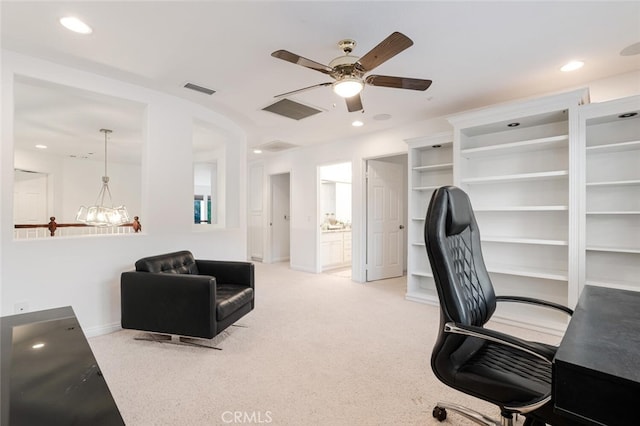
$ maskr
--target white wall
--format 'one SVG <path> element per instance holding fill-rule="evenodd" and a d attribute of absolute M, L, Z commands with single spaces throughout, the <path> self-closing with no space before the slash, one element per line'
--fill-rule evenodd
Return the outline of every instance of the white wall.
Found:
<path fill-rule="evenodd" d="M 234 123 L 213 111 L 187 101 L 137 86 L 7 51 L 2 51 L 2 111 L 0 173 L 1 178 L 0 233 L 1 266 L 0 281 L 0 315 L 13 314 L 15 302 L 28 301 L 30 311 L 72 305 L 86 334 L 92 335 L 117 329 L 120 321 L 119 281 L 121 272 L 133 269 L 134 262 L 141 257 L 173 250 L 188 249 L 200 258 L 245 260 L 246 256 L 246 134 Z M 145 142 L 140 170 L 141 182 L 140 214 L 144 233 L 119 236 L 64 237 L 40 240 L 14 241 L 13 236 L 13 78 L 17 74 L 139 102 L 147 105 Z M 226 193 L 234 196 L 226 205 L 227 228 L 206 232 L 194 232 L 192 228 L 193 190 L 193 163 L 192 142 L 193 124 L 196 119 L 217 125 L 232 137 L 224 155 L 227 164 Z M 86 180 L 96 194 L 100 182 L 90 175 Z M 119 192 L 113 187 L 114 196 Z"/>

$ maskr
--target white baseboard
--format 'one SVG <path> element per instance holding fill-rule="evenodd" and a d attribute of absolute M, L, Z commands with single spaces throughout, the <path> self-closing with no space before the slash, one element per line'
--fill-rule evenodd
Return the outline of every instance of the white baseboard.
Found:
<path fill-rule="evenodd" d="M 120 323 L 116 323 L 108 324 L 98 326 L 90 327 L 83 329 L 84 335 L 88 338 L 94 337 L 107 334 L 118 331 L 122 329 Z"/>

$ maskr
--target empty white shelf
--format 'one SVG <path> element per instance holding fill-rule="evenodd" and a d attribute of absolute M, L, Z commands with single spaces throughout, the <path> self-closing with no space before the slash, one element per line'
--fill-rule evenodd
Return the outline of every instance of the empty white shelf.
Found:
<path fill-rule="evenodd" d="M 632 215 L 630 216 L 636 215 L 640 215 L 640 211 L 592 211 L 585 214 L 590 215 Z"/>
<path fill-rule="evenodd" d="M 595 246 L 587 246 L 586 249 L 588 251 L 595 251 L 606 252 L 619 253 L 640 254 L 640 248 L 617 247 Z"/>
<path fill-rule="evenodd" d="M 533 238 L 525 238 L 503 237 L 488 236 L 480 238 L 482 242 L 495 242 L 499 243 L 522 244 L 541 245 L 564 246 L 568 246 L 568 241 L 564 240 L 535 239 Z"/>
<path fill-rule="evenodd" d="M 416 166 L 412 168 L 413 170 L 421 172 L 444 170 L 452 169 L 453 167 L 453 163 L 445 163 L 443 164 L 428 165 L 420 166 Z"/>
<path fill-rule="evenodd" d="M 474 208 L 474 212 L 516 212 L 520 211 L 525 212 L 532 211 L 567 211 L 569 206 L 563 205 L 551 205 L 549 206 L 513 206 L 491 207 L 486 207 Z"/>
<path fill-rule="evenodd" d="M 568 135 L 560 135 L 549 137 L 502 144 L 476 148 L 465 149 L 461 150 L 461 155 L 466 158 L 474 158 L 486 156 L 493 156 L 505 153 L 513 152 L 515 153 L 563 147 L 567 147 Z"/>
<path fill-rule="evenodd" d="M 512 265 L 508 266 L 494 265 L 488 265 L 487 268 L 488 272 L 502 274 L 537 278 L 560 281 L 568 281 L 568 275 L 566 271 L 546 271 L 533 268 L 516 267 Z"/>
<path fill-rule="evenodd" d="M 413 187 L 412 189 L 416 191 L 432 191 L 440 187 L 440 185 L 436 185 L 432 186 L 423 186 Z"/>
<path fill-rule="evenodd" d="M 508 175 L 493 176 L 481 177 L 462 179 L 462 183 L 471 184 L 500 183 L 503 182 L 529 181 L 534 180 L 543 180 L 559 178 L 568 176 L 568 170 L 560 170 L 558 171 L 551 171 L 543 172 L 527 173 Z"/>
<path fill-rule="evenodd" d="M 591 146 L 586 147 L 587 153 L 602 153 L 615 152 L 626 151 L 640 148 L 640 141 L 630 141 L 626 142 L 608 144 L 604 144 Z"/>
<path fill-rule="evenodd" d="M 425 277 L 432 278 L 433 276 L 432 272 L 426 271 L 415 271 L 411 273 L 413 274 L 412 275 L 423 277 Z"/>
<path fill-rule="evenodd" d="M 584 284 L 594 286 L 614 288 L 624 290 L 640 291 L 640 283 L 636 283 L 623 281 L 607 280 L 586 280 Z"/>
<path fill-rule="evenodd" d="M 622 181 L 618 181 L 596 182 L 592 182 L 586 183 L 587 188 L 588 187 L 609 186 L 625 186 L 640 185 L 640 180 L 626 180 Z"/>

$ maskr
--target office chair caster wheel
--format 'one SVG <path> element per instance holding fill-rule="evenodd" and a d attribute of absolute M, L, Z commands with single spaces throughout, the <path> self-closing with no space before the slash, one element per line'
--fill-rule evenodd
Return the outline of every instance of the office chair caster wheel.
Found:
<path fill-rule="evenodd" d="M 433 410 L 432 414 L 434 418 L 435 418 L 440 422 L 444 421 L 447 417 L 447 414 L 446 409 L 436 406 Z"/>

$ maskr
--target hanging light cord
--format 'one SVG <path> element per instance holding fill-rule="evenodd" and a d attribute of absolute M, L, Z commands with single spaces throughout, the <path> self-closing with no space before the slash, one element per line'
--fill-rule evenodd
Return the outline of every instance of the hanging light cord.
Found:
<path fill-rule="evenodd" d="M 101 189 L 98 194 L 95 204 L 102 206 L 104 206 L 105 195 L 108 194 L 110 204 L 109 205 L 110 207 L 113 203 L 111 193 L 108 185 L 109 179 L 107 172 L 107 142 L 108 134 L 112 132 L 112 130 L 106 129 L 100 129 L 100 131 L 104 133 L 105 137 L 104 148 L 104 175 L 102 179 L 103 184 Z M 97 202 L 100 201 L 100 204 Z"/>

